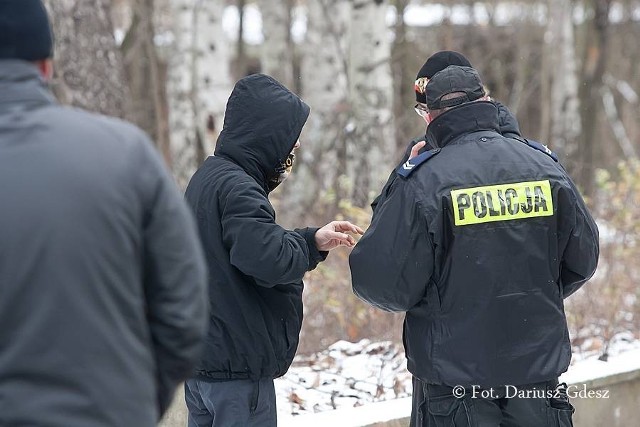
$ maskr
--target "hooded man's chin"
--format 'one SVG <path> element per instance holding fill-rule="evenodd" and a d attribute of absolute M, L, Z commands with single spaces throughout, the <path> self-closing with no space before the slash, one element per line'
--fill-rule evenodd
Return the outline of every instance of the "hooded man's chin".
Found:
<path fill-rule="evenodd" d="M 269 190 L 272 191 L 285 181 L 290 175 L 290 171 L 291 170 L 280 173 L 280 174 L 269 181 Z"/>

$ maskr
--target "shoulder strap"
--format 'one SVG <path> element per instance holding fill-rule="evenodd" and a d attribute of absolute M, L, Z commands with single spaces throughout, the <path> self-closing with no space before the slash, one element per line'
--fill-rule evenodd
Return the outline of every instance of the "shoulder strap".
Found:
<path fill-rule="evenodd" d="M 397 174 L 407 179 L 411 173 L 415 170 L 421 165 L 440 152 L 440 148 L 435 149 L 427 151 L 419 155 L 412 159 L 408 160 L 396 169 Z"/>
<path fill-rule="evenodd" d="M 554 153 L 545 145 L 533 140 L 529 140 L 525 139 L 525 140 L 529 146 L 546 154 L 552 158 L 555 162 L 559 162 L 558 156 Z"/>
<path fill-rule="evenodd" d="M 510 136 L 510 138 L 524 143 L 530 147 L 544 153 L 550 157 L 556 162 L 559 162 L 558 156 L 553 152 L 545 145 L 533 140 L 529 140 L 518 136 Z"/>

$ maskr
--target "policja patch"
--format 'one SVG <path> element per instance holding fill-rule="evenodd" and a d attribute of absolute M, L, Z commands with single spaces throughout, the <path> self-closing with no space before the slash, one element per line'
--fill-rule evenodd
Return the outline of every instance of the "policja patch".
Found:
<path fill-rule="evenodd" d="M 451 190 L 455 226 L 461 226 L 498 221 L 517 220 L 528 218 L 550 216 L 554 215 L 553 202 L 549 180 L 525 182 Z"/>

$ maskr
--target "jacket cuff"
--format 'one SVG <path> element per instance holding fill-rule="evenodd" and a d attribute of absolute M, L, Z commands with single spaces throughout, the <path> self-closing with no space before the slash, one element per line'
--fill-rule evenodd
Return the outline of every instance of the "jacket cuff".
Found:
<path fill-rule="evenodd" d="M 306 242 L 308 247 L 309 257 L 309 266 L 308 271 L 315 269 L 317 265 L 321 262 L 325 260 L 328 255 L 328 251 L 318 251 L 315 241 L 315 235 L 319 228 L 320 227 L 306 227 L 308 228 L 295 229 L 294 231 L 299 234 L 304 238 Z"/>

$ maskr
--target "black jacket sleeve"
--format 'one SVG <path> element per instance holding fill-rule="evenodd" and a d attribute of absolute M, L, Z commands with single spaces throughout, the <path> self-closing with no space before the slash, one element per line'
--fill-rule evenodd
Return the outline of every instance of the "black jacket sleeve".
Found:
<path fill-rule="evenodd" d="M 143 234 L 144 285 L 148 320 L 157 372 L 158 402 L 160 414 L 170 405 L 176 385 L 187 378 L 200 355 L 201 345 L 206 331 L 208 318 L 206 278 L 206 267 L 193 219 L 176 185 L 167 172 L 160 157 L 152 147 L 150 142 L 146 140 L 135 164 L 140 176 L 140 184 L 146 200 Z"/>
<path fill-rule="evenodd" d="M 384 185 L 382 189 L 380 194 L 375 198 L 371 204 L 371 207 L 374 215 L 376 214 L 377 208 L 381 203 L 383 201 L 397 176 L 395 168 L 391 173 L 387 181 Z"/>
<path fill-rule="evenodd" d="M 568 240 L 562 255 L 560 270 L 560 279 L 563 290 L 564 299 L 576 291 L 595 273 L 599 256 L 599 235 L 597 226 L 593 218 L 590 214 L 579 192 L 569 177 L 567 175 L 567 180 L 570 186 L 571 198 L 575 209 L 568 210 L 572 216 L 571 221 L 571 229 L 568 233 Z"/>
<path fill-rule="evenodd" d="M 315 241 L 315 235 L 319 228 L 320 227 L 305 227 L 307 228 L 295 229 L 294 231 L 302 236 L 305 240 L 307 244 L 309 251 L 310 256 L 309 271 L 313 270 L 320 262 L 325 260 L 328 255 L 328 251 L 318 251 Z"/>
<path fill-rule="evenodd" d="M 360 298 L 381 309 L 388 311 L 407 311 L 419 303 L 426 293 L 426 287 L 433 272 L 434 256 L 433 245 L 427 230 L 425 214 L 413 195 L 410 182 L 400 178 L 395 180 L 383 202 L 379 206 L 369 228 L 354 249 L 349 258 L 354 293 Z"/>
<path fill-rule="evenodd" d="M 421 136 L 423 137 L 416 138 L 411 141 L 407 147 L 399 163 L 392 171 L 386 183 L 385 183 L 381 192 L 373 201 L 371 204 L 371 207 L 374 213 L 375 213 L 377 207 L 384 199 L 394 181 L 398 176 L 395 171 L 404 163 L 406 162 L 410 155 L 412 149 L 414 145 L 421 141 L 425 140 L 425 136 Z M 425 149 L 429 149 L 428 145 Z"/>
<path fill-rule="evenodd" d="M 310 230 L 289 231 L 276 224 L 274 211 L 270 203 L 257 184 L 243 181 L 234 186 L 229 192 L 224 205 L 223 215 L 221 220 L 222 226 L 223 241 L 230 254 L 230 263 L 244 274 L 253 277 L 257 284 L 267 287 L 283 284 L 299 283 L 306 272 L 314 268 L 323 256 L 310 241 Z"/>

